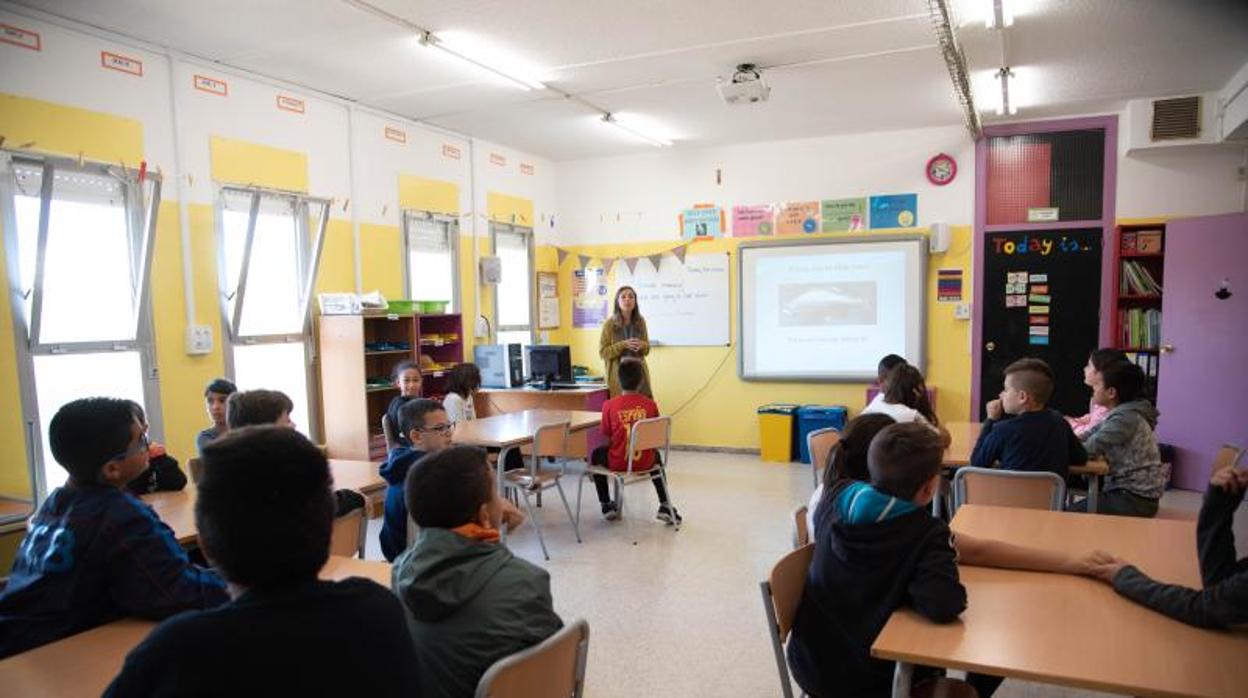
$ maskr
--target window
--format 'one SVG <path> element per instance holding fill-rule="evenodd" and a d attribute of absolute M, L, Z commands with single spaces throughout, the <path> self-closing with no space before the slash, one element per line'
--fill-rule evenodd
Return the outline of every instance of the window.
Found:
<path fill-rule="evenodd" d="M 501 269 L 501 281 L 495 288 L 495 323 L 498 343 L 518 343 L 526 345 L 533 342 L 533 290 L 532 229 L 494 223 L 491 227 L 495 255 L 499 257 Z"/>
<path fill-rule="evenodd" d="M 404 269 L 406 290 L 412 300 L 449 301 L 447 313 L 458 312 L 459 305 L 458 300 L 458 225 L 455 219 L 418 211 L 405 211 L 403 218 L 403 247 L 406 251 Z"/>
<path fill-rule="evenodd" d="M 317 393 L 313 382 L 310 304 L 329 211 L 329 201 L 296 194 L 255 189 L 223 187 L 219 202 L 219 263 L 223 320 L 228 341 L 225 352 L 227 371 L 242 390 L 265 388 L 282 391 L 295 403 L 291 416 L 300 431 L 312 437 L 316 414 L 312 399 Z"/>
<path fill-rule="evenodd" d="M 107 396 L 130 399 L 144 405 L 153 438 L 163 440 L 157 373 L 155 369 L 149 303 L 149 276 L 161 177 L 109 165 L 83 164 L 67 159 L 0 153 L 0 181 L 8 275 L 21 292 L 11 294 L 18 352 L 18 372 L 35 502 L 66 481 L 68 473 L 53 459 L 47 439 L 49 421 L 65 403 L 82 397 Z"/>

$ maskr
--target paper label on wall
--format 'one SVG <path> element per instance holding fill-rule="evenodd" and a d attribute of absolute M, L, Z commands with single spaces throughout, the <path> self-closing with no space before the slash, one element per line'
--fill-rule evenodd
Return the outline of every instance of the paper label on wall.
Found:
<path fill-rule="evenodd" d="M 1029 313 L 1034 314 L 1041 314 L 1045 315 L 1049 314 L 1049 306 L 1045 305 L 1033 305 L 1028 308 Z"/>
<path fill-rule="evenodd" d="M 1029 327 L 1029 335 L 1049 335 L 1050 326 L 1042 325 L 1034 325 Z"/>
<path fill-rule="evenodd" d="M 306 109 L 306 105 L 304 101 L 300 99 L 280 94 L 276 98 L 277 108 L 286 111 L 299 114 L 304 114 Z"/>
<path fill-rule="evenodd" d="M 601 268 L 588 267 L 573 271 L 572 291 L 573 295 L 573 328 L 599 328 L 608 317 L 610 300 L 605 278 Z"/>
<path fill-rule="evenodd" d="M 519 166 L 520 174 L 529 175 L 535 175 L 535 169 L 534 165 L 527 163 L 522 162 Z"/>
<path fill-rule="evenodd" d="M 1049 345 L 1049 337 L 1045 335 L 1029 335 L 1029 345 Z"/>
<path fill-rule="evenodd" d="M 539 299 L 539 329 L 554 329 L 559 327 L 560 321 L 559 317 L 560 313 L 559 299 L 556 297 L 544 297 Z"/>
<path fill-rule="evenodd" d="M 870 225 L 871 229 L 908 228 L 918 225 L 917 206 L 917 194 L 902 194 L 898 195 L 870 196 Z"/>
<path fill-rule="evenodd" d="M 143 76 L 143 64 L 140 60 L 107 51 L 101 51 L 101 66 L 105 68 L 141 77 Z"/>
<path fill-rule="evenodd" d="M 1049 293 L 1047 284 L 1039 285 L 1033 284 L 1030 288 L 1030 293 L 1041 294 L 1045 294 Z"/>
<path fill-rule="evenodd" d="M 939 302 L 956 302 L 962 300 L 963 271 L 959 268 L 952 269 L 937 269 L 937 297 Z"/>
<path fill-rule="evenodd" d="M 687 208 L 681 213 L 682 239 L 687 240 L 694 240 L 713 239 L 721 236 L 722 211 L 720 207 Z"/>
<path fill-rule="evenodd" d="M 1051 298 L 1049 295 L 1035 294 L 1033 293 L 1028 296 L 1028 303 L 1038 303 L 1047 304 L 1051 302 Z"/>
<path fill-rule="evenodd" d="M 1046 315 L 1030 315 L 1029 320 L 1030 324 L 1037 325 L 1047 325 L 1049 321 L 1049 317 Z"/>
<path fill-rule="evenodd" d="M 406 132 L 400 129 L 392 127 L 385 127 L 383 133 L 385 138 L 404 145 L 407 141 Z"/>
<path fill-rule="evenodd" d="M 842 231 L 860 231 L 866 229 L 867 219 L 867 199 L 863 197 L 822 201 L 821 208 L 822 223 L 821 228 L 823 232 Z"/>
<path fill-rule="evenodd" d="M 778 235 L 797 235 L 805 233 L 819 233 L 819 225 L 820 203 L 816 201 L 811 202 L 799 202 L 784 204 L 777 215 L 776 229 Z"/>
<path fill-rule="evenodd" d="M 193 76 L 193 82 L 195 89 L 219 96 L 228 96 L 228 84 L 226 81 L 197 74 Z"/>
<path fill-rule="evenodd" d="M 490 164 L 497 166 L 506 166 L 507 162 L 506 158 L 503 154 L 495 153 L 491 152 L 488 157 Z"/>
<path fill-rule="evenodd" d="M 1033 283 L 1047 283 L 1047 274 L 1030 274 L 1029 280 Z"/>
<path fill-rule="evenodd" d="M 462 156 L 462 150 L 456 146 L 448 144 L 443 144 L 441 150 L 442 156 L 449 159 L 460 160 Z"/>
<path fill-rule="evenodd" d="M 9 44 L 36 51 L 41 51 L 41 36 L 36 32 L 27 30 L 5 23 L 0 23 L 0 42 Z"/>
<path fill-rule="evenodd" d="M 774 234 L 774 221 L 775 211 L 771 205 L 740 205 L 732 207 L 733 215 L 732 233 L 734 237 L 768 236 Z"/>
<path fill-rule="evenodd" d="M 1037 208 L 1028 208 L 1027 219 L 1028 222 L 1054 222 L 1059 220 L 1059 209 L 1055 207 L 1039 207 Z"/>

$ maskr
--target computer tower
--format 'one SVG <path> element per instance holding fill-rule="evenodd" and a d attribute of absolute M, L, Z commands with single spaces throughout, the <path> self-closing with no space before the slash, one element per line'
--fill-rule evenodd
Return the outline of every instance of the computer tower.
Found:
<path fill-rule="evenodd" d="M 502 345 L 479 345 L 474 348 L 474 359 L 482 374 L 482 388 L 499 388 L 522 387 L 525 382 L 522 344 L 515 343 Z"/>

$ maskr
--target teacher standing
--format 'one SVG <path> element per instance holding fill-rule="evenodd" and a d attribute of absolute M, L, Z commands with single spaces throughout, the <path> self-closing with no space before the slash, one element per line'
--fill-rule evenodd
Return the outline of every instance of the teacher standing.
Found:
<path fill-rule="evenodd" d="M 643 370 L 643 380 L 639 392 L 652 398 L 648 368 L 644 358 L 650 351 L 646 323 L 639 310 L 635 290 L 629 286 L 621 286 L 615 296 L 613 313 L 602 326 L 600 341 L 600 355 L 605 362 L 610 396 L 615 397 L 621 393 L 618 371 L 621 360 L 635 360 L 641 363 Z"/>

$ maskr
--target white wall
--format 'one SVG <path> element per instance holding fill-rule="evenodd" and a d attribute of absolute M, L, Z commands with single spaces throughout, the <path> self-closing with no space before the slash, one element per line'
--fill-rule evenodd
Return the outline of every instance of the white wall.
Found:
<path fill-rule="evenodd" d="M 1128 156 L 1120 152 L 1117 185 L 1117 214 L 1118 219 L 1154 217 L 1184 217 L 1238 212 L 1243 210 L 1245 183 L 1239 179 L 1238 168 L 1244 161 L 1244 148 L 1224 146 L 1175 147 L 1134 153 Z"/>
<path fill-rule="evenodd" d="M 679 238 L 677 215 L 696 203 L 713 203 L 730 209 L 733 205 L 773 203 L 913 192 L 919 195 L 918 227 L 926 227 L 930 222 L 971 223 L 974 184 L 973 165 L 974 145 L 962 127 L 944 127 L 736 145 L 698 150 L 662 150 L 648 154 L 558 163 L 558 228 L 562 244 L 586 244 Z M 943 151 L 958 160 L 958 175 L 953 183 L 939 188 L 927 182 L 924 170 L 927 159 Z M 722 171 L 722 185 L 716 185 L 716 169 Z"/>

